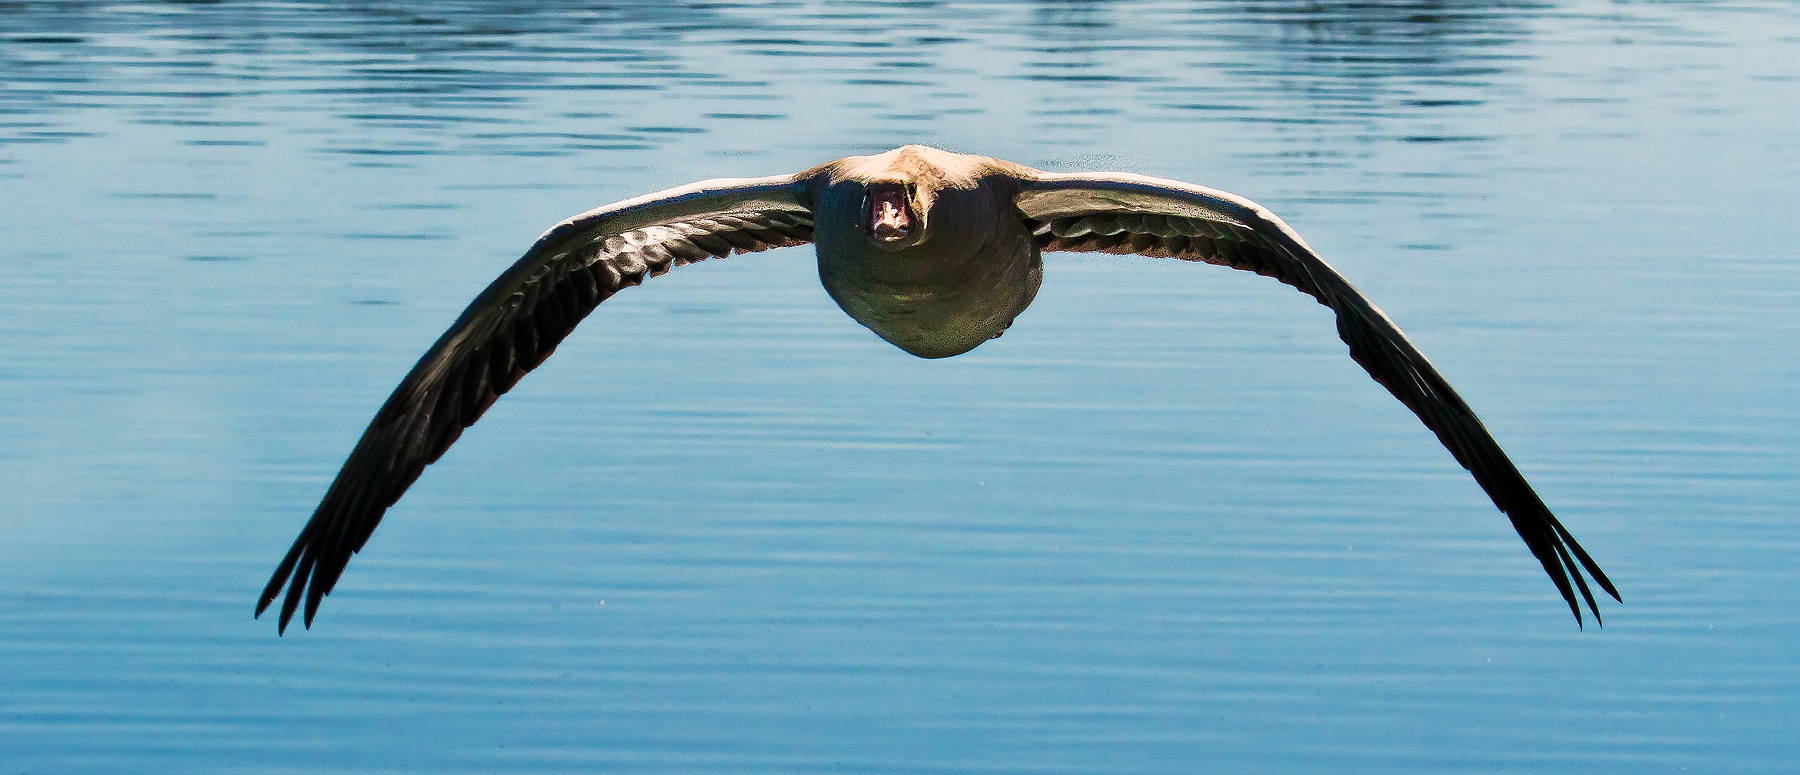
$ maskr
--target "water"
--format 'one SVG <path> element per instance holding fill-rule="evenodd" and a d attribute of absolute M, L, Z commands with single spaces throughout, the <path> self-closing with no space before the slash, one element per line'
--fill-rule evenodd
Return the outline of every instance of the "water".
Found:
<path fill-rule="evenodd" d="M 654 5 L 30 3 L 0 4 L 0 460 L 0 772 L 1502 772 L 1788 771 L 1800 757 L 1797 661 L 1800 266 L 1800 13 L 1790 4 L 1573 3 L 835 3 Z M 918 141 L 1052 169 L 1119 169 L 1189 180 L 1249 195 L 1281 214 L 1405 328 L 1465 396 L 1626 597 L 1581 631 L 1503 518 L 1419 423 L 1344 356 L 1327 311 L 1286 287 L 1245 273 L 1146 259 L 1052 254 L 1040 298 L 1005 337 L 954 360 L 921 362 L 883 343 L 839 313 L 819 287 L 807 248 L 689 266 L 610 300 L 415 485 L 354 562 L 309 632 L 249 618 L 255 595 L 383 397 L 462 306 L 551 222 L 593 206 L 705 177 L 772 174 Z"/>

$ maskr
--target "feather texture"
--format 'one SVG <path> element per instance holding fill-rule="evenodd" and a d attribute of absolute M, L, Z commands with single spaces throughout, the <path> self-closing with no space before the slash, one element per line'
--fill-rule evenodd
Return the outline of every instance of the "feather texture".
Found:
<path fill-rule="evenodd" d="M 1579 622 L 1583 619 L 1577 592 L 1598 623 L 1601 619 L 1583 570 L 1615 600 L 1621 599 L 1614 585 L 1550 511 L 1466 403 L 1386 315 L 1310 249 L 1285 223 L 1258 205 L 1234 195 L 1177 182 L 1122 174 L 1087 175 L 1045 175 L 1024 184 L 1017 202 L 1042 250 L 1140 254 L 1216 264 L 1267 276 L 1300 290 L 1335 312 L 1339 337 L 1348 345 L 1351 358 L 1420 418 L 1506 515 L 1558 589 Z"/>
<path fill-rule="evenodd" d="M 731 187 L 701 184 L 604 208 L 567 221 L 552 230 L 473 302 L 412 369 L 379 410 L 310 519 L 264 589 L 256 609 L 259 617 L 286 588 L 277 626 L 283 631 L 302 603 L 307 627 L 353 554 L 361 550 L 383 516 L 429 464 L 436 461 L 496 400 L 551 355 L 559 343 L 599 304 L 617 292 L 689 262 L 810 243 L 813 229 L 811 211 L 800 202 L 790 177 L 733 182 Z"/>

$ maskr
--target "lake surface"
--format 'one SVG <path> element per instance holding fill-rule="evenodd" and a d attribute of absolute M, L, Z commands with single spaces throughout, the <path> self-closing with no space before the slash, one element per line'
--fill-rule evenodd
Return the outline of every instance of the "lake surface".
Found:
<path fill-rule="evenodd" d="M 629 772 L 634 773 L 1789 772 L 1800 755 L 1800 138 L 1800 9 L 1790 3 L 1441 2 L 560 4 L 438 3 L 0 3 L 0 772 Z M 1403 327 L 1459 390 L 1625 596 L 1581 630 L 1506 520 L 1425 428 L 1346 357 L 1327 309 L 1265 277 L 1166 260 L 1050 253 L 1039 300 L 1003 338 L 943 362 L 908 357 L 843 316 L 819 287 L 810 248 L 691 265 L 611 299 L 422 477 L 353 562 L 310 631 L 250 618 L 256 595 L 385 395 L 472 296 L 555 221 L 590 207 L 707 177 L 775 174 L 911 141 L 1058 170 L 1117 169 L 1191 181 L 1248 195 L 1280 214 Z"/>

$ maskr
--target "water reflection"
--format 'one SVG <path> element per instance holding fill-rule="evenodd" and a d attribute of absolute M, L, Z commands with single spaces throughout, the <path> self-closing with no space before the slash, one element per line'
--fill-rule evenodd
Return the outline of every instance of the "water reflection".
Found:
<path fill-rule="evenodd" d="M 717 119 L 791 115 L 786 109 L 722 110 L 650 126 L 621 119 L 617 105 L 673 92 L 743 105 L 795 103 L 793 76 L 822 76 L 829 85 L 808 97 L 854 111 L 900 104 L 874 91 L 940 90 L 969 73 L 983 46 L 961 31 L 1029 33 L 997 44 L 1025 52 L 1017 70 L 981 68 L 1002 78 L 1054 84 L 1039 91 L 1042 130 L 1094 130 L 1093 118 L 1135 114 L 1139 120 L 1215 121 L 1223 118 L 1300 124 L 1350 122 L 1409 109 L 1479 104 L 1481 81 L 1517 65 L 1530 18 L 1553 12 L 1545 4 L 1413 3 L 1225 3 L 1154 5 L 1101 2 L 1045 2 L 1020 5 L 1016 24 L 1013 7 L 902 6 L 874 16 L 827 4 L 820 13 L 782 18 L 757 4 L 506 7 L 487 4 L 299 4 L 275 7 L 220 4 L 113 5 L 104 3 L 26 4 L 9 14 L 0 111 L 39 118 L 102 104 L 134 105 L 142 122 L 209 122 L 210 106 L 225 100 L 267 100 L 279 95 L 323 99 L 358 132 L 321 140 L 328 152 L 402 157 L 424 153 L 567 155 L 590 151 L 648 150 L 667 145 L 665 134 L 706 132 Z M 875 111 L 879 120 L 925 122 L 991 112 L 992 91 L 966 81 L 947 93 L 908 97 L 910 107 Z M 597 129 L 548 135 L 528 106 L 556 92 L 597 108 L 564 113 Z M 53 142 L 92 134 L 45 124 L 14 125 L 0 142 Z M 754 77 L 764 59 L 794 65 Z M 406 136 L 368 142 L 392 131 Z"/>

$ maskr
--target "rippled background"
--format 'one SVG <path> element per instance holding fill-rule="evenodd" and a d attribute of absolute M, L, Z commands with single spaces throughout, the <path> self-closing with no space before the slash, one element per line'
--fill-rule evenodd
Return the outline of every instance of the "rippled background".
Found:
<path fill-rule="evenodd" d="M 1566 772 L 1791 771 L 1800 719 L 1800 362 L 1800 10 L 1788 2 L 967 3 L 0 3 L 0 772 Z M 1004 338 L 945 362 L 910 358 L 844 317 L 820 289 L 807 248 L 686 267 L 612 299 L 418 482 L 351 566 L 310 632 L 250 618 L 255 596 L 385 394 L 470 298 L 554 221 L 597 205 L 705 177 L 776 174 L 915 141 L 1057 170 L 1118 169 L 1193 181 L 1249 195 L 1281 214 L 1405 328 L 1463 394 L 1626 596 L 1582 631 L 1508 524 L 1425 428 L 1346 357 L 1327 310 L 1265 277 L 1155 259 L 1051 254 L 1040 298 Z"/>

